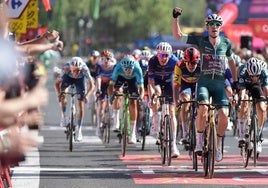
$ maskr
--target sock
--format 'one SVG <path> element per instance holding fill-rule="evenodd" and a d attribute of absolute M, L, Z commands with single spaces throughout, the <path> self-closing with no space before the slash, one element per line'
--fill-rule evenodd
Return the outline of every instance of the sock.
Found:
<path fill-rule="evenodd" d="M 136 135 L 136 121 L 130 121 L 131 133 L 131 135 Z"/>
<path fill-rule="evenodd" d="M 119 129 L 120 124 L 119 120 L 120 122 L 120 116 L 119 118 L 120 112 L 119 114 L 120 110 L 118 109 L 114 109 L 113 111 L 114 115 L 113 118 L 114 116 L 114 120 L 115 128 L 118 129 Z"/>

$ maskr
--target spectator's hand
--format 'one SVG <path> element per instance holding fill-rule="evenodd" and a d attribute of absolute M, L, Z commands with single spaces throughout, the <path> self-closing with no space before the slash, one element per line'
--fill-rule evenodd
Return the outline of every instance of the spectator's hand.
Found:
<path fill-rule="evenodd" d="M 46 79 L 45 77 L 41 77 L 39 80 L 37 85 L 26 95 L 25 100 L 29 101 L 29 108 L 34 108 L 39 106 L 42 105 L 42 106 L 47 104 L 48 102 L 48 91 L 45 87 Z"/>
<path fill-rule="evenodd" d="M 52 50 L 57 51 L 62 51 L 64 46 L 62 41 L 58 40 L 56 40 L 53 44 Z"/>
<path fill-rule="evenodd" d="M 20 123 L 25 124 L 29 126 L 29 127 L 37 125 L 43 125 L 44 123 L 44 114 L 39 111 L 35 111 L 37 110 L 33 111 L 30 112 L 26 113 L 25 113 L 20 117 L 19 118 L 19 122 L 22 122 Z"/>
<path fill-rule="evenodd" d="M 182 9 L 178 7 L 175 7 L 173 10 L 173 18 L 176 18 L 182 14 Z"/>
<path fill-rule="evenodd" d="M 54 30 L 50 32 L 49 31 L 45 33 L 45 37 L 49 40 L 57 40 L 55 39 L 59 38 L 59 32 L 55 30 Z"/>
<path fill-rule="evenodd" d="M 5 143 L 8 143 L 7 151 L 2 150 L 0 151 L 1 155 L 1 156 L 5 154 L 8 156 L 12 157 L 21 156 L 26 154 L 26 152 L 30 151 L 33 147 L 37 147 L 38 145 L 38 144 L 37 140 L 33 138 L 34 137 L 30 135 L 30 132 L 19 132 L 17 126 L 13 126 L 7 129 L 9 133 L 5 136 L 2 138 L 5 139 Z"/>

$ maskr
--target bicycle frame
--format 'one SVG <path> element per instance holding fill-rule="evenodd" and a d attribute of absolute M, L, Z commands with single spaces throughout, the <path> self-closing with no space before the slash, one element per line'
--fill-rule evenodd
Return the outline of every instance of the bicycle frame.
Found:
<path fill-rule="evenodd" d="M 197 155 L 194 151 L 194 150 L 196 143 L 196 127 L 195 123 L 196 115 L 196 109 L 197 101 L 195 100 L 191 100 L 187 101 L 180 101 L 177 107 L 178 109 L 182 107 L 180 106 L 183 104 L 190 103 L 191 105 L 189 110 L 190 116 L 189 116 L 190 118 L 188 123 L 189 127 L 188 125 L 187 135 L 187 139 L 185 143 L 183 143 L 186 151 L 189 151 L 189 156 L 191 157 L 193 164 L 193 170 L 194 168 L 196 172 L 198 170 L 197 159 Z"/>
<path fill-rule="evenodd" d="M 69 139 L 69 151 L 73 151 L 73 138 L 74 134 L 73 133 L 75 129 L 76 110 L 76 106 L 75 99 L 76 101 L 75 97 L 77 94 L 75 90 L 75 86 L 73 85 L 72 85 L 68 88 L 68 92 L 63 92 L 64 94 L 69 95 L 70 95 L 71 98 L 70 103 L 70 111 L 69 122 L 66 128 L 66 137 L 68 141 Z"/>
<path fill-rule="evenodd" d="M 256 104 L 259 102 L 264 101 L 268 101 L 265 99 L 258 99 L 252 98 L 254 99 L 239 100 L 241 101 L 250 102 L 252 103 L 251 114 L 251 122 L 248 129 L 247 128 L 247 132 L 245 135 L 246 142 L 245 143 L 241 148 L 241 154 L 243 159 L 244 167 L 246 168 L 248 165 L 249 159 L 253 151 L 253 163 L 255 168 L 257 165 L 257 160 L 259 156 L 258 157 L 257 149 L 257 145 L 260 140 L 260 133 L 261 131 L 258 126 L 258 120 L 256 110 Z M 251 145 L 252 143 L 253 147 L 251 147 Z"/>

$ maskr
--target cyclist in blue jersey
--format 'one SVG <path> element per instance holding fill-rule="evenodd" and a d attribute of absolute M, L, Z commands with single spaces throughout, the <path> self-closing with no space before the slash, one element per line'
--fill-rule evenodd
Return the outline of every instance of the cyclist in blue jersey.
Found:
<path fill-rule="evenodd" d="M 197 94 L 197 100 L 201 103 L 208 103 L 211 96 L 213 101 L 212 102 L 222 106 L 218 106 L 218 117 L 217 142 L 218 144 L 215 159 L 218 162 L 222 160 L 222 138 L 227 128 L 228 122 L 228 99 L 226 95 L 224 84 L 225 79 L 226 63 L 228 61 L 234 81 L 234 89 L 237 90 L 237 84 L 238 86 L 236 67 L 233 57 L 230 40 L 223 36 L 219 36 L 223 20 L 220 15 L 214 14 L 209 15 L 205 20 L 208 36 L 196 36 L 183 34 L 180 28 L 178 17 L 182 14 L 182 9 L 176 6 L 173 10 L 172 31 L 174 37 L 182 42 L 195 45 L 198 47 L 201 54 L 201 67 L 202 71 L 198 81 Z M 206 123 L 206 117 L 208 113 L 208 108 L 204 105 L 199 105 L 196 122 L 197 126 L 197 139 L 195 151 L 201 155 L 203 147 L 202 138 Z"/>
<path fill-rule="evenodd" d="M 239 75 L 239 90 L 240 88 L 239 97 L 242 99 L 248 99 L 250 96 L 255 99 L 264 99 L 268 97 L 268 72 L 266 68 L 267 66 L 266 62 L 264 62 L 254 57 L 252 57 L 241 67 Z M 248 110 L 249 106 L 248 102 L 241 101 L 238 111 L 238 128 L 239 132 L 238 141 L 238 146 L 241 147 L 245 142 L 245 135 L 248 124 L 249 126 L 248 118 L 249 114 Z M 266 121 L 267 117 L 266 111 L 267 106 L 264 101 L 261 101 L 256 103 L 256 109 L 258 120 L 258 128 L 260 129 L 259 142 L 257 145 L 257 151 L 259 154 L 262 150 L 261 142 L 263 141 L 262 131 Z"/>
<path fill-rule="evenodd" d="M 177 148 L 176 143 L 176 135 L 177 123 L 175 113 L 175 107 L 173 97 L 173 80 L 174 70 L 175 66 L 178 61 L 177 57 L 172 53 L 172 48 L 170 44 L 166 42 L 160 42 L 156 48 L 157 54 L 150 58 L 149 62 L 148 75 L 148 93 L 151 100 L 154 96 L 158 96 L 165 95 L 168 97 L 169 109 L 171 118 L 171 122 L 173 130 L 172 156 L 174 158 L 178 157 L 180 154 Z M 151 103 L 151 106 L 153 113 L 151 131 L 152 134 L 156 134 L 160 131 L 159 122 L 159 117 L 161 116 L 161 112 L 158 112 L 159 102 L 158 100 Z M 162 93 L 163 90 L 166 93 Z M 158 142 L 157 140 L 157 144 L 159 144 Z"/>
<path fill-rule="evenodd" d="M 82 127 L 84 115 L 84 106 L 86 101 L 87 103 L 87 99 L 93 91 L 94 89 L 94 83 L 93 79 L 90 74 L 90 72 L 87 66 L 83 60 L 79 57 L 72 57 L 70 61 L 71 62 L 66 63 L 64 67 L 63 66 L 64 71 L 63 75 L 56 81 L 55 86 L 56 94 L 58 95 L 61 108 L 61 115 L 62 117 L 60 125 L 63 127 L 67 127 L 67 119 L 66 114 L 67 106 L 66 108 L 67 102 L 66 97 L 64 93 L 61 92 L 65 91 L 70 85 L 74 84 L 76 88 L 78 104 L 78 106 L 77 123 L 75 133 L 75 140 L 78 141 L 82 141 Z"/>
<path fill-rule="evenodd" d="M 144 81 L 142 73 L 142 70 L 139 64 L 134 58 L 133 56 L 127 55 L 118 63 L 116 65 L 113 71 L 111 79 L 109 83 L 108 91 L 108 95 L 111 97 L 116 92 L 120 93 L 121 91 L 122 93 L 121 87 L 127 82 L 129 94 L 137 96 L 138 94 L 141 100 L 142 99 L 144 95 Z M 129 107 L 130 115 L 130 119 L 131 133 L 129 143 L 131 144 L 135 144 L 137 140 L 136 135 L 137 112 L 137 101 L 135 100 L 130 99 Z M 114 116 L 114 123 L 119 129 L 119 111 L 120 105 L 119 103 L 120 97 L 115 97 L 114 104 L 114 110 L 118 112 L 118 116 Z"/>
<path fill-rule="evenodd" d="M 108 95 L 107 91 L 110 79 L 111 78 L 114 66 L 113 59 L 112 61 L 113 56 L 112 52 L 108 50 L 103 50 L 101 53 L 101 59 L 102 63 L 101 63 L 99 71 L 96 74 L 96 94 L 98 102 L 97 109 L 97 134 L 98 136 L 100 133 L 100 131 L 102 127 L 102 123 L 103 119 L 104 111 L 106 107 L 106 105 L 109 105 L 108 101 L 106 100 Z"/>

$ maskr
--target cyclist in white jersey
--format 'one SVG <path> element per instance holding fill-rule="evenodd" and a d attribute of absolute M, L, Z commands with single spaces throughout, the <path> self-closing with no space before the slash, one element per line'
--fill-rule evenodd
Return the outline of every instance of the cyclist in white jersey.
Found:
<path fill-rule="evenodd" d="M 67 102 L 66 97 L 62 92 L 71 85 L 74 84 L 76 88 L 77 95 L 78 105 L 77 124 L 75 132 L 75 140 L 78 141 L 82 141 L 82 127 L 84 115 L 84 107 L 85 103 L 93 91 L 94 87 L 94 83 L 93 79 L 90 74 L 90 72 L 87 66 L 83 60 L 79 57 L 73 57 L 70 62 L 67 63 L 64 67 L 64 72 L 63 76 L 56 81 L 55 86 L 56 93 L 59 97 L 59 101 L 61 106 L 61 115 L 62 117 L 60 125 L 63 127 L 66 127 L 67 121 L 66 112 L 66 108 Z"/>

